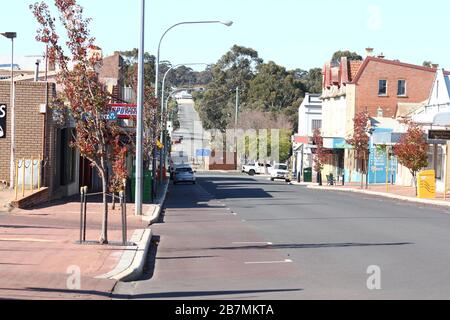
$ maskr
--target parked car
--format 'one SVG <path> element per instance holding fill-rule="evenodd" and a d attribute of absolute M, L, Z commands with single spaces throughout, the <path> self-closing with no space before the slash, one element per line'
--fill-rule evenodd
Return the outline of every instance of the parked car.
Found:
<path fill-rule="evenodd" d="M 181 182 L 189 182 L 193 184 L 195 184 L 196 183 L 195 172 L 190 166 L 176 166 L 174 172 L 173 177 L 173 181 L 174 185 Z"/>
<path fill-rule="evenodd" d="M 288 166 L 285 164 L 275 164 L 271 172 L 271 181 L 273 181 L 276 179 L 281 179 L 287 181 L 285 182 L 290 182 L 290 177 L 288 169 Z"/>
<path fill-rule="evenodd" d="M 270 174 L 272 170 L 272 166 L 269 164 L 264 165 L 264 163 L 260 163 L 256 162 L 257 163 L 253 163 L 247 164 L 242 166 L 242 172 L 245 173 L 246 173 L 252 176 L 256 174 L 265 174 L 267 168 L 267 172 Z"/>

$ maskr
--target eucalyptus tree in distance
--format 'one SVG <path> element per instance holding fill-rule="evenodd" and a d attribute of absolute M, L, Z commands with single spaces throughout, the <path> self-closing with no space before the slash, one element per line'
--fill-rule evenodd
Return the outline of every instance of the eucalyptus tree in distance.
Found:
<path fill-rule="evenodd" d="M 76 0 L 55 0 L 54 4 L 57 10 L 60 21 L 66 33 L 67 39 L 65 43 L 66 50 L 62 46 L 60 37 L 56 30 L 56 20 L 52 15 L 49 7 L 44 1 L 35 3 L 29 6 L 39 25 L 37 32 L 36 40 L 47 44 L 49 48 L 49 59 L 55 62 L 59 69 L 57 81 L 63 88 L 62 93 L 52 102 L 56 113 L 61 115 L 61 122 L 65 123 L 70 118 L 75 124 L 76 132 L 70 145 L 77 148 L 82 156 L 86 157 L 97 170 L 102 181 L 103 201 L 104 205 L 100 243 L 108 244 L 108 210 L 107 193 L 109 180 L 108 167 L 112 167 L 116 177 L 110 180 L 120 180 L 126 176 L 125 166 L 119 163 L 124 161 L 125 147 L 120 145 L 120 135 L 123 131 L 116 123 L 109 121 L 106 116 L 109 112 L 110 95 L 100 81 L 96 70 L 101 64 L 102 58 L 100 54 L 95 54 L 94 38 L 90 36 L 88 27 L 91 20 L 83 18 L 83 8 L 77 4 Z M 65 52 L 68 48 L 69 55 Z"/>

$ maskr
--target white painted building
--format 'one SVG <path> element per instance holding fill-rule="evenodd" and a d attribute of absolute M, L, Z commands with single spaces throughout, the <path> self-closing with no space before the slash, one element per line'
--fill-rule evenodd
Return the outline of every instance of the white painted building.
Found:
<path fill-rule="evenodd" d="M 312 137 L 315 129 L 317 128 L 322 129 L 322 101 L 320 98 L 321 94 L 314 94 L 306 93 L 303 101 L 299 108 L 298 119 L 298 130 L 297 135 L 307 137 Z"/>
<path fill-rule="evenodd" d="M 313 157 L 311 147 L 313 134 L 315 129 L 322 129 L 322 101 L 320 98 L 321 94 L 314 94 L 306 93 L 303 101 L 299 108 L 298 117 L 298 132 L 293 138 L 293 144 L 295 164 L 295 173 L 297 174 L 303 171 L 304 168 L 313 167 Z"/>
<path fill-rule="evenodd" d="M 432 130 L 447 130 L 450 126 L 450 73 L 442 69 L 438 69 L 436 73 L 436 77 L 432 88 L 428 102 L 422 107 L 417 110 L 412 117 L 412 121 L 422 125 L 427 131 Z M 433 140 L 429 140 L 430 144 L 428 155 L 429 169 L 435 170 L 436 174 L 436 187 L 438 191 L 444 191 L 445 185 L 445 167 L 446 162 L 450 161 L 450 157 L 446 156 L 447 150 L 446 141 Z"/>

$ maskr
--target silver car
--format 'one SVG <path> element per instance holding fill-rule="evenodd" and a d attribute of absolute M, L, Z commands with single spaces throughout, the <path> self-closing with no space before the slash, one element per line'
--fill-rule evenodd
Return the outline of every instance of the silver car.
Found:
<path fill-rule="evenodd" d="M 193 184 L 195 184 L 196 183 L 195 172 L 191 167 L 176 167 L 174 173 L 174 178 L 173 183 L 176 184 L 180 182 L 189 182 Z"/>

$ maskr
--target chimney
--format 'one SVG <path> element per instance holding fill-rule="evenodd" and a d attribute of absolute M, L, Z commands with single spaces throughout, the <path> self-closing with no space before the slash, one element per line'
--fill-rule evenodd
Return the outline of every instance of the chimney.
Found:
<path fill-rule="evenodd" d="M 366 56 L 368 57 L 372 57 L 373 55 L 374 48 L 369 47 L 367 48 L 366 49 Z"/>
<path fill-rule="evenodd" d="M 432 64 L 432 68 L 437 69 L 439 68 L 439 64 Z"/>
<path fill-rule="evenodd" d="M 383 59 L 385 58 L 385 55 L 382 53 L 381 52 L 378 56 L 378 58 Z"/>
<path fill-rule="evenodd" d="M 34 81 L 37 82 L 39 81 L 39 65 L 41 61 L 38 59 L 37 58 L 35 65 L 36 65 L 34 77 Z"/>

